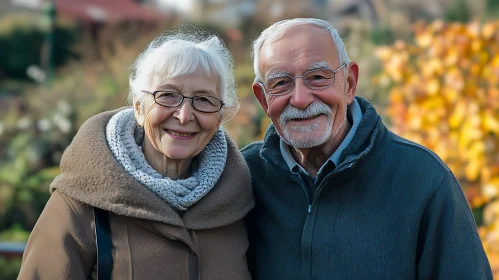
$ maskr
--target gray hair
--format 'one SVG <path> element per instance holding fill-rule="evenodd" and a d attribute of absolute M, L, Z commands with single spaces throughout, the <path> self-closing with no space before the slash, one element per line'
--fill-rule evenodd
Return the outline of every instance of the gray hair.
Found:
<path fill-rule="evenodd" d="M 330 22 L 324 20 L 312 18 L 294 18 L 296 19 L 283 20 L 275 23 L 263 31 L 257 39 L 253 43 L 253 49 L 252 56 L 254 65 L 255 81 L 260 81 L 261 83 L 264 79 L 259 68 L 259 58 L 260 52 L 265 42 L 272 42 L 278 40 L 283 35 L 285 31 L 294 26 L 306 24 L 314 25 L 323 28 L 329 32 L 336 47 L 339 60 L 341 64 L 345 63 L 347 66 L 350 62 L 350 60 L 343 42 L 337 31 Z"/>
<path fill-rule="evenodd" d="M 155 38 L 138 57 L 131 67 L 131 72 L 129 80 L 129 90 L 128 101 L 130 104 L 138 100 L 141 101 L 145 95 L 142 90 L 154 91 L 156 87 L 162 83 L 167 79 L 191 74 L 200 71 L 209 75 L 213 74 L 218 77 L 220 94 L 222 100 L 226 104 L 223 109 L 223 122 L 229 121 L 236 114 L 239 109 L 239 100 L 236 93 L 236 86 L 233 74 L 233 59 L 228 49 L 226 48 L 221 39 L 214 35 L 199 31 L 186 32 L 178 31 L 171 33 L 164 33 Z"/>

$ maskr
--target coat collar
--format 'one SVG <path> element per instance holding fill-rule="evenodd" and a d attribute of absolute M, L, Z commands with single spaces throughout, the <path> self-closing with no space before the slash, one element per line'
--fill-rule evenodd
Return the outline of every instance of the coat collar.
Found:
<path fill-rule="evenodd" d="M 109 119 L 120 110 L 101 113 L 87 120 L 81 127 L 71 143 L 65 151 L 61 160 L 61 173 L 52 183 L 50 187 L 51 192 L 56 190 L 83 203 L 121 215 L 155 221 L 191 229 L 203 229 L 223 226 L 242 219 L 254 205 L 249 170 L 236 145 L 226 133 L 228 151 L 226 167 L 215 187 L 204 197 L 185 212 L 182 218 L 164 201 L 131 177 L 115 159 L 108 147 L 105 132 L 106 125 Z"/>

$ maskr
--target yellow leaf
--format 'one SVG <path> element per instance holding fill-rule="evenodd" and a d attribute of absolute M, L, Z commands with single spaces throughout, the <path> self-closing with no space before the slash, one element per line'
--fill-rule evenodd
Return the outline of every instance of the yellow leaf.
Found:
<path fill-rule="evenodd" d="M 483 26 L 482 31 L 482 36 L 486 39 L 488 40 L 492 38 L 494 35 L 496 31 L 496 27 L 491 23 L 487 23 Z"/>
<path fill-rule="evenodd" d="M 461 124 L 464 118 L 466 110 L 466 106 L 464 102 L 458 102 L 450 117 L 448 122 L 451 129 L 457 129 Z"/>
<path fill-rule="evenodd" d="M 429 81 L 426 87 L 426 89 L 429 95 L 435 95 L 439 92 L 440 86 L 439 80 L 433 79 Z"/>
<path fill-rule="evenodd" d="M 445 65 L 449 66 L 453 66 L 457 64 L 459 57 L 459 55 L 456 49 L 455 48 L 451 48 L 448 53 L 446 57 L 445 58 Z"/>
<path fill-rule="evenodd" d="M 485 130 L 486 130 L 499 134 L 499 119 L 498 121 L 499 116 L 494 116 L 491 112 L 487 112 L 483 117 L 483 123 Z"/>
<path fill-rule="evenodd" d="M 465 169 L 465 175 L 468 180 L 473 181 L 477 179 L 479 174 L 480 168 L 481 167 L 479 162 L 477 161 L 479 160 L 470 160 Z"/>
<path fill-rule="evenodd" d="M 416 37 L 415 41 L 420 48 L 427 48 L 431 43 L 433 39 L 432 35 L 428 33 L 424 33 Z"/>

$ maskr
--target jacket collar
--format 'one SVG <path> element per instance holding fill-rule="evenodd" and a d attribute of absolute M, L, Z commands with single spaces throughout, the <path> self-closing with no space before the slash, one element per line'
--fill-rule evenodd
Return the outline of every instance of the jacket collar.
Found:
<path fill-rule="evenodd" d="M 379 130 L 383 127 L 381 118 L 374 107 L 366 99 L 357 96 L 356 98 L 364 115 L 351 143 L 343 152 L 341 156 L 341 160 L 342 164 L 348 164 L 358 160 L 368 154 L 371 150 L 377 137 L 379 137 Z"/>
<path fill-rule="evenodd" d="M 337 167 L 354 162 L 358 160 L 370 152 L 375 140 L 377 133 L 380 129 L 381 119 L 373 106 L 364 98 L 357 96 L 355 98 L 360 106 L 362 113 L 362 119 L 352 140 L 348 146 L 342 151 L 340 158 L 340 163 Z M 260 156 L 265 160 L 274 164 L 284 171 L 290 171 L 280 151 L 280 137 L 276 130 L 275 126 L 271 123 L 266 132 L 263 145 L 260 151 Z"/>
<path fill-rule="evenodd" d="M 193 229 L 202 229 L 223 226 L 241 220 L 254 205 L 249 170 L 235 143 L 226 134 L 228 150 L 226 167 L 214 188 L 204 197 L 185 212 L 181 219 L 177 214 L 166 202 L 131 177 L 115 159 L 106 142 L 105 128 L 108 121 L 119 110 L 102 113 L 91 118 L 82 125 L 71 143 L 65 151 L 61 160 L 61 173 L 52 183 L 50 187 L 51 192 L 56 190 L 83 203 L 125 216 L 150 220 Z"/>

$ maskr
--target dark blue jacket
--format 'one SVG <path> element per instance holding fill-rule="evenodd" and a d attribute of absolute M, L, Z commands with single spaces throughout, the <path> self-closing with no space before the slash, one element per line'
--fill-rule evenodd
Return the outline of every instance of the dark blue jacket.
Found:
<path fill-rule="evenodd" d="M 477 232 L 473 216 L 458 182 L 447 166 L 431 151 L 394 134 L 387 129 L 371 104 L 362 98 L 356 97 L 363 111 L 363 118 L 350 145 L 342 152 L 340 164 L 315 181 L 315 194 L 308 194 L 308 188 L 302 180 L 291 173 L 280 152 L 278 135 L 271 124 L 263 141 L 251 144 L 242 150 L 251 172 L 254 192 L 256 197 L 256 207 L 248 217 L 248 228 L 250 236 L 250 251 L 248 255 L 254 279 L 492 279 L 490 266 Z"/>

